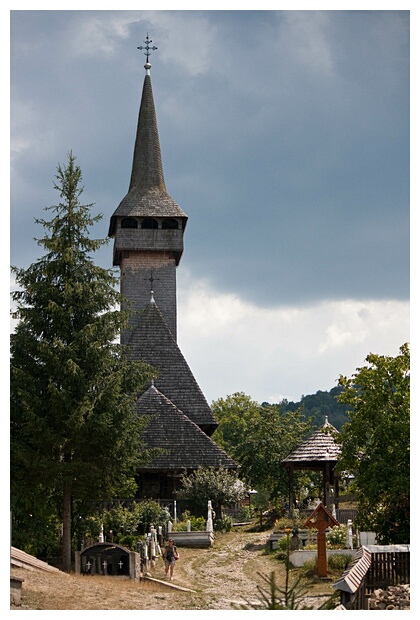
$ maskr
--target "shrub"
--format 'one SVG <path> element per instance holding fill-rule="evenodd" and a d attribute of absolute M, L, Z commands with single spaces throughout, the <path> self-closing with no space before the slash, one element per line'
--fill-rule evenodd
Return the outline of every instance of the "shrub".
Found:
<path fill-rule="evenodd" d="M 222 532 L 230 532 L 233 526 L 233 518 L 227 515 L 223 515 L 221 519 L 217 519 L 215 523 L 215 530 Z"/>
<path fill-rule="evenodd" d="M 336 554 L 328 556 L 328 570 L 335 570 L 344 571 L 353 560 L 353 556 L 349 554 Z"/>
<path fill-rule="evenodd" d="M 159 525 L 164 526 L 168 521 L 170 517 L 169 512 L 157 502 L 152 500 L 146 500 L 138 503 L 139 511 L 139 517 L 138 530 L 144 534 L 148 532 L 152 523 L 156 529 Z"/>
<path fill-rule="evenodd" d="M 181 520 L 173 524 L 173 531 L 187 531 L 187 521 L 190 520 L 191 526 L 191 531 L 206 531 L 206 520 L 203 516 L 198 517 L 191 515 L 189 511 L 185 511 L 181 516 Z"/>
<path fill-rule="evenodd" d="M 241 522 L 250 521 L 253 517 L 253 510 L 248 506 L 241 506 L 237 516 L 238 521 Z"/>
<path fill-rule="evenodd" d="M 289 529 L 291 530 L 295 528 L 302 529 L 305 522 L 304 518 L 298 516 L 297 512 L 296 510 L 296 514 L 293 518 L 285 517 L 281 517 L 275 520 L 274 525 L 274 531 L 277 531 Z"/>
<path fill-rule="evenodd" d="M 278 545 L 277 549 L 280 551 L 286 551 L 289 549 L 290 549 L 291 540 L 289 536 L 284 536 L 278 540 Z"/>
<path fill-rule="evenodd" d="M 140 539 L 139 535 L 128 534 L 127 535 L 117 536 L 115 540 L 116 543 L 121 545 L 132 550 L 137 551 L 137 544 Z"/>
<path fill-rule="evenodd" d="M 345 524 L 341 525 L 335 526 L 328 532 L 326 533 L 326 537 L 327 547 L 331 549 L 339 549 L 346 548 L 347 544 L 347 528 Z"/>
<path fill-rule="evenodd" d="M 304 576 L 309 578 L 315 576 L 317 573 L 317 558 L 313 558 L 315 559 L 305 561 L 302 567 L 301 571 Z"/>
<path fill-rule="evenodd" d="M 144 500 L 146 501 L 134 502 L 128 507 L 118 505 L 103 513 L 102 518 L 105 531 L 113 531 L 116 539 L 131 534 L 139 536 L 148 533 L 152 524 L 156 529 L 159 525 L 164 526 L 170 518 L 169 514 L 158 502 L 151 500 Z"/>

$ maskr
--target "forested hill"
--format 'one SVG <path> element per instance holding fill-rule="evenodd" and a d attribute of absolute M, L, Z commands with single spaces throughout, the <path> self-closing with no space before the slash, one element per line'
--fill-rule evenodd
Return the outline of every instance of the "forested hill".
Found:
<path fill-rule="evenodd" d="M 324 424 L 325 420 L 325 416 L 328 416 L 328 420 L 338 431 L 349 419 L 346 411 L 350 409 L 350 405 L 342 404 L 337 401 L 336 397 L 343 389 L 339 386 L 333 388 L 329 391 L 317 391 L 315 394 L 303 396 L 299 402 L 290 402 L 285 400 L 278 404 L 279 411 L 294 411 L 303 406 L 302 412 L 307 417 L 314 416 L 314 427 L 318 428 Z"/>

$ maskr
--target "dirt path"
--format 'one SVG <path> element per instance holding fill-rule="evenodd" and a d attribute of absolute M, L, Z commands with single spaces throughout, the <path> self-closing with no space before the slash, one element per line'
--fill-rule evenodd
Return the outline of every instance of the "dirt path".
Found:
<path fill-rule="evenodd" d="M 267 533 L 232 532 L 216 539 L 213 548 L 201 550 L 181 549 L 182 557 L 176 566 L 175 583 L 192 588 L 202 594 L 203 602 L 207 609 L 227 609 L 232 608 L 232 602 L 237 604 L 252 600 L 257 601 L 257 583 L 263 583 L 257 573 L 269 575 L 273 569 L 280 573 L 284 570 L 284 566 L 272 556 L 264 554 L 266 543 L 268 537 Z"/>
<path fill-rule="evenodd" d="M 279 584 L 284 583 L 285 565 L 263 551 L 269 534 L 234 531 L 217 537 L 211 549 L 194 549 L 180 548 L 180 559 L 176 565 L 174 585 L 193 590 L 193 592 L 176 590 L 154 583 L 134 582 L 128 578 L 53 574 L 37 570 L 13 569 L 12 573 L 25 579 L 23 584 L 22 609 L 72 610 L 134 610 L 187 610 L 236 609 L 242 602 L 258 602 L 257 584 L 265 586 L 258 573 L 269 576 L 274 569 Z M 157 579 L 163 579 L 164 574 L 163 561 L 159 559 L 150 574 Z M 328 593 L 332 589 L 324 586 L 323 593 Z"/>

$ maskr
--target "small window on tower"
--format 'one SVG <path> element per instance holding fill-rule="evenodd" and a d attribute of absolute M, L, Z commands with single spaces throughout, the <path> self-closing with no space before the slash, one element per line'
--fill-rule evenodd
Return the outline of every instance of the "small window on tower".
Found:
<path fill-rule="evenodd" d="M 153 218 L 147 218 L 142 221 L 141 226 L 142 229 L 157 229 L 158 227 L 158 221 Z"/>
<path fill-rule="evenodd" d="M 121 220 L 121 228 L 137 228 L 138 226 L 138 221 L 133 218 L 125 218 Z"/>
<path fill-rule="evenodd" d="M 162 223 L 162 229 L 178 229 L 179 227 L 178 221 L 176 219 L 170 218 L 166 218 L 168 219 L 164 219 Z"/>

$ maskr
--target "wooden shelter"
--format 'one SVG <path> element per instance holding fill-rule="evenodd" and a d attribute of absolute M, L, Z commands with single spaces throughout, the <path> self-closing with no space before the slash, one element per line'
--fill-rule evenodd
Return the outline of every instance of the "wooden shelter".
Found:
<path fill-rule="evenodd" d="M 331 486 L 333 489 L 334 497 L 333 502 L 337 511 L 339 500 L 339 476 L 335 469 L 341 450 L 340 444 L 336 443 L 335 438 L 338 433 L 337 429 L 328 422 L 327 416 L 324 424 L 318 429 L 307 439 L 294 450 L 282 461 L 282 465 L 287 468 L 289 476 L 289 512 L 291 517 L 294 504 L 293 475 L 295 470 L 303 470 L 320 471 L 323 475 L 323 496 L 322 501 L 325 507 L 329 508 L 331 503 Z"/>

